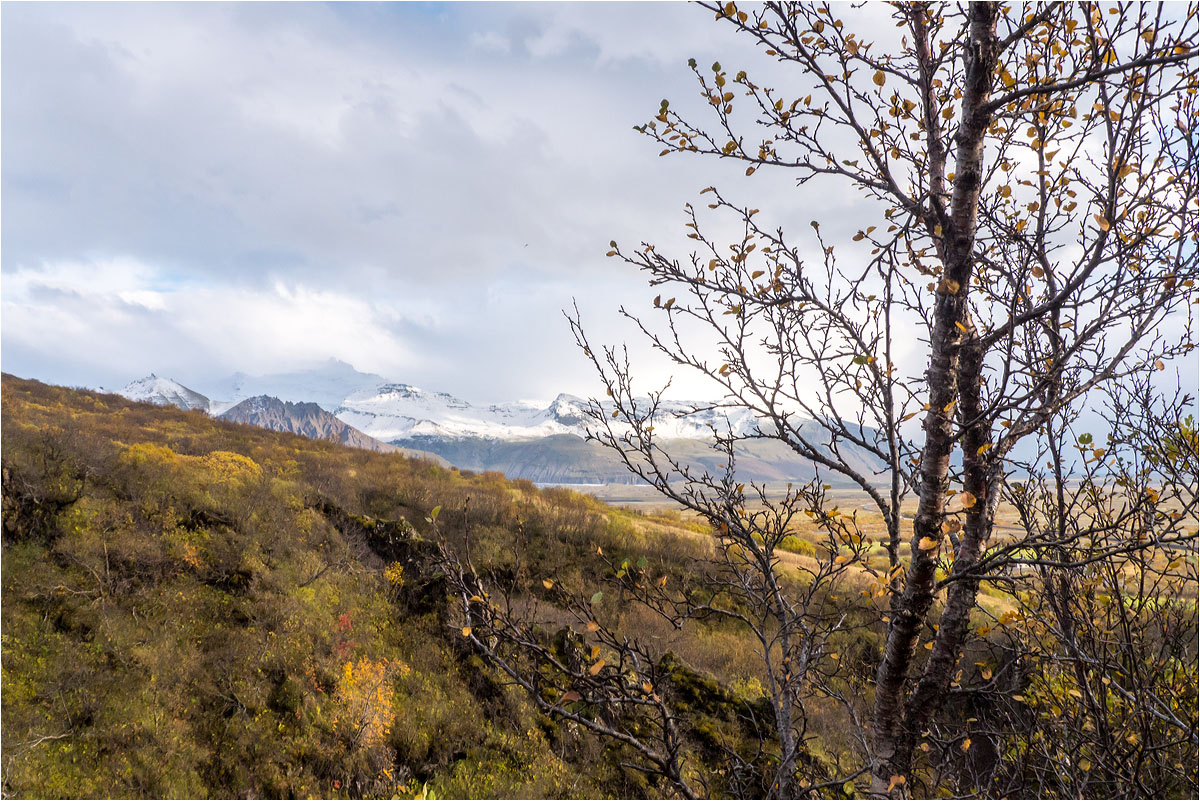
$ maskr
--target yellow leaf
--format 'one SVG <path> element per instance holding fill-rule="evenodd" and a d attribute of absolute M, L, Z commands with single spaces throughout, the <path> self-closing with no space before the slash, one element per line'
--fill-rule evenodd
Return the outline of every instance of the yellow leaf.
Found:
<path fill-rule="evenodd" d="M 651 683 L 647 681 L 642 684 L 642 690 L 647 694 L 652 693 L 653 687 Z"/>
<path fill-rule="evenodd" d="M 544 587 L 548 590 L 553 587 L 554 583 L 552 579 L 546 579 L 542 582 Z"/>
<path fill-rule="evenodd" d="M 967 333 L 967 328 L 960 322 L 956 320 L 955 326 L 964 333 Z"/>
<path fill-rule="evenodd" d="M 601 650 L 599 645 L 594 645 L 591 650 L 590 655 L 590 659 L 595 660 L 599 655 Z"/>
<path fill-rule="evenodd" d="M 1105 217 L 1095 213 L 1094 218 L 1101 231 L 1107 232 L 1111 226 L 1110 222 Z"/>
<path fill-rule="evenodd" d="M 594 621 L 589 621 L 587 625 L 587 631 L 591 633 L 598 631 L 600 627 L 599 624 Z"/>
<path fill-rule="evenodd" d="M 484 602 L 483 598 L 477 595 L 472 595 L 469 600 L 471 602 Z"/>
<path fill-rule="evenodd" d="M 977 503 L 977 498 L 972 493 L 964 491 L 961 495 L 961 497 L 963 508 L 968 509 L 972 508 Z"/>
<path fill-rule="evenodd" d="M 886 76 L 884 72 L 878 69 L 874 74 L 873 79 L 875 85 L 882 87 L 886 81 Z"/>
<path fill-rule="evenodd" d="M 994 447 L 994 443 L 988 443 L 981 445 L 977 450 L 977 455 L 981 455 L 985 453 L 989 450 Z"/>
<path fill-rule="evenodd" d="M 469 637 L 472 632 L 472 628 L 469 626 L 464 626 L 461 631 L 463 637 Z"/>
<path fill-rule="evenodd" d="M 940 539 L 929 537 L 922 537 L 918 544 L 919 549 L 926 551 L 937 549 L 941 543 Z"/>
<path fill-rule="evenodd" d="M 964 740 L 960 747 L 963 752 L 965 752 L 969 750 L 971 744 L 971 740 L 969 737 L 964 739 Z"/>
<path fill-rule="evenodd" d="M 993 675 L 993 672 L 990 668 L 986 667 L 981 670 L 981 676 L 985 681 L 991 679 Z"/>
<path fill-rule="evenodd" d="M 896 786 L 901 786 L 905 784 L 906 780 L 905 776 L 901 775 L 891 775 L 888 790 L 889 794 Z"/>
<path fill-rule="evenodd" d="M 597 675 L 602 669 L 605 665 L 605 660 L 601 659 L 592 665 L 589 669 L 589 674 L 593 676 Z"/>

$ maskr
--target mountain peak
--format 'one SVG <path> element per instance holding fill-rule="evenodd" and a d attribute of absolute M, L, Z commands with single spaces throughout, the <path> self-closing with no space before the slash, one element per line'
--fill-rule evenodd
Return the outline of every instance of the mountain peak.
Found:
<path fill-rule="evenodd" d="M 205 396 L 169 378 L 158 377 L 154 372 L 145 377 L 132 381 L 117 393 L 133 401 L 146 402 L 161 406 L 173 405 L 186 410 L 195 410 L 208 411 L 211 401 Z"/>

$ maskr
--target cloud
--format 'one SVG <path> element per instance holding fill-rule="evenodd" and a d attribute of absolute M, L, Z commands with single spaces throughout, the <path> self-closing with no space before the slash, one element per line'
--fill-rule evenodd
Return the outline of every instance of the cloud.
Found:
<path fill-rule="evenodd" d="M 654 293 L 636 271 L 603 256 L 612 238 L 629 248 L 644 240 L 685 258 L 690 251 L 682 205 L 714 182 L 735 201 L 763 209 L 758 219 L 784 228 L 802 254 L 816 251 L 808 221 L 819 218 L 830 241 L 842 242 L 871 213 L 852 189 L 827 183 L 796 188 L 794 176 L 765 170 L 747 179 L 737 164 L 674 156 L 656 160 L 657 146 L 632 131 L 668 96 L 674 107 L 706 111 L 685 60 L 748 70 L 765 85 L 789 86 L 788 69 L 756 54 L 748 37 L 732 35 L 702 10 L 681 3 L 445 4 L 3 4 L 0 32 L 4 213 L 0 223 L 4 369 L 57 381 L 116 385 L 152 370 L 179 378 L 286 369 L 335 357 L 371 371 L 479 400 L 594 392 L 596 383 L 574 347 L 560 312 L 577 300 L 596 343 L 630 342 L 645 388 L 661 386 L 672 373 L 615 312 L 620 305 L 646 310 Z M 732 241 L 741 237 L 736 224 L 700 211 L 706 230 Z M 710 385 L 676 374 L 676 395 L 711 394 Z M 884 14 L 869 20 L 881 36 L 895 34 Z M 848 262 L 864 252 L 847 243 L 837 253 Z"/>
<path fill-rule="evenodd" d="M 33 269 L 19 269 L 5 277 L 3 298 L 5 369 L 22 371 L 63 358 L 107 359 L 115 376 L 133 377 L 147 371 L 185 370 L 187 375 L 214 373 L 226 367 L 229 354 L 239 352 L 248 372 L 268 372 L 308 365 L 323 355 L 337 356 L 364 368 L 397 372 L 412 368 L 421 362 L 393 332 L 399 324 L 422 325 L 421 319 L 403 316 L 393 307 L 377 306 L 364 299 L 300 284 L 278 282 L 269 288 L 251 289 L 177 282 L 168 275 L 128 258 L 109 262 L 45 264 Z"/>

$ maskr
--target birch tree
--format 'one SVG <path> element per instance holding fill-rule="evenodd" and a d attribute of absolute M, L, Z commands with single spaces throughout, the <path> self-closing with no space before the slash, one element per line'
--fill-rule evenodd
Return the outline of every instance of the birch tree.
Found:
<path fill-rule="evenodd" d="M 1113 662 L 1084 655 L 1078 580 L 1099 564 L 1119 589 L 1134 558 L 1179 589 L 1194 581 L 1194 565 L 1171 554 L 1194 548 L 1196 503 L 1191 472 L 1133 480 L 1116 462 L 1119 445 L 1195 441 L 1174 364 L 1191 352 L 1197 254 L 1197 6 L 1145 3 L 1083 4 L 901 3 L 857 9 L 837 5 L 768 3 L 742 9 L 732 2 L 698 4 L 734 34 L 753 42 L 779 84 L 755 77 L 753 67 L 690 64 L 704 104 L 662 103 L 655 117 L 636 128 L 672 158 L 717 159 L 795 177 L 797 207 L 820 209 L 820 193 L 847 186 L 862 195 L 860 227 L 844 241 L 828 240 L 838 221 L 816 219 L 802 232 L 769 224 L 773 212 L 738 199 L 747 189 L 710 186 L 684 211 L 691 253 L 672 253 L 648 240 L 634 247 L 613 241 L 608 255 L 642 271 L 656 294 L 652 309 L 621 309 L 669 361 L 712 380 L 720 399 L 692 411 L 751 410 L 760 423 L 752 432 L 714 431 L 714 446 L 728 455 L 724 473 L 698 472 L 674 457 L 653 432 L 659 395 L 637 391 L 623 351 L 592 343 L 577 313 L 568 318 L 578 343 L 601 377 L 608 397 L 592 403 L 592 437 L 619 453 L 634 474 L 711 522 L 718 544 L 712 587 L 745 589 L 733 607 L 654 596 L 643 601 L 683 616 L 746 610 L 773 685 L 774 724 L 781 755 L 767 789 L 772 798 L 822 792 L 823 777 L 805 776 L 799 762 L 806 696 L 840 686 L 790 668 L 820 663 L 829 633 L 842 623 L 803 593 L 830 590 L 850 566 L 866 567 L 870 536 L 880 538 L 889 566 L 873 573 L 889 604 L 880 622 L 885 643 L 864 705 L 847 698 L 848 715 L 863 726 L 864 790 L 874 796 L 928 795 L 951 785 L 932 761 L 948 699 L 995 684 L 962 660 L 992 630 L 1052 611 L 1053 632 L 1022 640 L 1023 654 L 1062 658 L 1101 678 Z M 781 499 L 736 478 L 739 446 L 757 440 L 774 440 L 865 492 L 883 520 L 881 532 L 839 528 L 816 484 L 790 488 Z M 797 513 L 822 521 L 828 557 L 797 585 L 786 581 L 775 550 Z M 1024 608 L 995 626 L 979 625 L 981 586 L 1009 592 Z M 1075 424 L 1106 400 L 1115 402 L 1109 446 Z M 1016 533 L 996 534 L 996 515 L 1003 502 L 1022 515 Z M 966 754 L 972 741 L 965 729 L 940 741 Z M 1130 411 L 1134 387 L 1143 387 L 1141 416 Z M 674 770 L 680 794 L 697 792 Z"/>

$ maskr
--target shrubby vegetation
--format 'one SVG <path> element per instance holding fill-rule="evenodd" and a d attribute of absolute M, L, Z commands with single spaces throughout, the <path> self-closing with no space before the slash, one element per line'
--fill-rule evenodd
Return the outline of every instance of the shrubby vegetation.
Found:
<path fill-rule="evenodd" d="M 780 756 L 763 664 L 746 629 L 719 616 L 673 617 L 645 602 L 648 587 L 695 600 L 704 597 L 714 538 L 697 520 L 673 513 L 642 515 L 560 488 L 544 490 L 494 474 L 467 475 L 431 464 L 213 420 L 205 415 L 4 377 L 3 394 L 3 789 L 17 797 L 377 796 L 382 797 L 658 797 L 678 794 L 674 783 L 645 769 L 630 745 L 591 731 L 591 721 L 645 735 L 647 721 L 620 705 L 631 689 L 657 701 L 672 719 L 680 776 L 709 796 L 763 795 Z M 1045 788 L 1055 796 L 1070 782 L 1082 796 L 1141 784 L 1145 794 L 1189 795 L 1195 786 L 1195 721 L 1195 584 L 1154 586 L 1154 574 L 1129 565 L 1072 574 L 1071 603 L 1086 604 L 1074 641 L 1080 660 L 1054 659 L 1046 641 L 1058 639 L 1054 593 L 1017 593 L 974 618 L 977 638 L 954 683 L 964 689 L 931 726 L 927 759 L 937 785 L 968 794 L 981 774 L 1000 778 L 1005 788 Z M 807 696 L 797 760 L 824 797 L 862 793 L 861 722 L 886 630 L 886 599 L 868 571 L 848 571 L 814 595 L 805 575 L 825 548 L 820 531 L 800 528 L 779 545 L 799 553 L 779 571 L 788 594 L 808 594 L 813 615 L 836 614 L 842 622 L 813 657 L 820 690 Z M 518 654 L 541 648 L 582 680 L 572 685 L 544 665 L 535 697 L 489 660 L 512 634 L 533 637 Z M 476 618 L 467 637 L 445 568 L 461 557 L 479 566 L 505 616 Z M 633 643 L 653 661 L 641 666 L 653 680 L 630 687 L 621 660 Z M 1104 682 L 1110 676 L 1141 691 L 1137 699 L 1123 697 Z M 1030 515 L 1045 498 L 1029 489 Z M 1135 762 L 1145 769 L 1130 777 L 1119 772 Z M 1105 670 L 1076 672 L 1083 659 Z M 1131 574 L 1150 583 L 1131 593 Z"/>
<path fill-rule="evenodd" d="M 618 766 L 619 756 L 582 733 L 552 723 L 480 661 L 445 620 L 445 591 L 429 567 L 428 518 L 435 505 L 446 536 L 460 540 L 469 527 L 475 552 L 501 569 L 583 576 L 598 569 L 594 551 L 644 551 L 640 517 L 565 490 L 539 490 L 496 474 L 466 475 L 422 462 L 216 421 L 200 413 L 135 404 L 119 398 L 3 377 L 3 789 L 7 795 L 43 797 L 354 796 L 562 796 L 639 795 L 655 791 Z M 698 546 L 680 536 L 655 540 L 655 561 L 674 571 Z M 720 648 L 703 660 L 699 646 L 687 654 L 697 665 L 722 667 L 730 661 Z M 514 535 L 524 542 L 521 566 L 515 561 Z"/>

